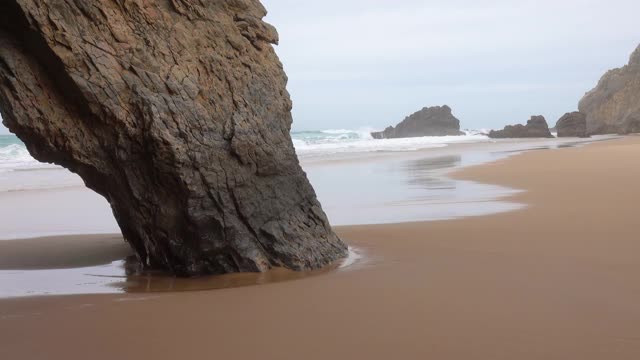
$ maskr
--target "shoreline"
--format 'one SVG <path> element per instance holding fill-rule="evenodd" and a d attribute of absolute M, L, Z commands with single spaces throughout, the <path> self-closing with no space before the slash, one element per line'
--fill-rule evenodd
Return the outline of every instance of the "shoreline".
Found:
<path fill-rule="evenodd" d="M 394 223 L 405 221 L 424 221 L 448 219 L 463 216 L 476 216 L 513 210 L 520 205 L 501 201 L 511 189 L 477 183 L 452 180 L 445 174 L 452 169 L 493 161 L 526 150 L 569 146 L 612 138 L 605 136 L 592 139 L 526 139 L 471 143 L 454 143 L 444 147 L 402 152 L 373 152 L 329 155 L 325 160 L 301 159 L 301 164 L 312 183 L 330 221 L 335 226 L 361 224 Z M 105 199 L 85 187 L 79 177 L 61 168 L 50 171 L 21 171 L 0 173 L 0 217 L 5 219 L 5 226 L 0 233 L 0 241 L 49 236 L 120 233 L 118 226 L 113 218 L 111 208 Z"/>
<path fill-rule="evenodd" d="M 60 296 L 0 300 L 0 336 L 3 340 L 0 357 L 16 359 L 42 358 L 61 359 L 90 354 L 97 359 L 111 359 L 125 352 L 132 357 L 176 358 L 211 355 L 241 358 L 269 357 L 323 359 L 334 357 L 383 359 L 390 358 L 418 358 L 565 359 L 640 358 L 640 285 L 640 243 L 637 239 L 636 217 L 639 200 L 634 190 L 640 176 L 636 161 L 640 148 L 640 137 L 629 137 L 576 148 L 527 152 L 492 163 L 464 168 L 448 176 L 525 190 L 508 198 L 528 205 L 522 210 L 485 216 L 429 222 L 336 227 L 337 234 L 366 254 L 367 262 L 350 271 L 336 271 L 298 281 L 290 281 L 258 286 L 185 293 Z"/>
<path fill-rule="evenodd" d="M 196 279 L 175 279 L 167 274 L 158 273 L 129 276 L 125 273 L 127 256 L 134 255 L 120 234 L 110 232 L 86 234 L 72 232 L 47 234 L 36 237 L 14 237 L 0 240 L 0 271 L 20 271 L 43 270 L 40 274 L 43 278 L 48 278 L 64 291 L 41 292 L 37 290 L 26 290 L 21 293 L 34 295 L 18 295 L 0 291 L 0 299 L 14 299 L 35 296 L 73 296 L 77 295 L 211 290 L 285 281 L 321 274 L 343 267 L 342 260 L 317 271 L 293 272 L 281 269 L 275 269 L 265 274 L 231 274 L 212 276 Z M 434 149 L 425 149 L 404 153 L 375 153 L 363 154 L 360 163 L 375 162 L 387 157 L 401 159 L 408 164 L 426 162 L 429 169 L 428 181 L 437 180 L 438 186 L 458 181 L 458 188 L 468 182 L 478 185 L 482 196 L 461 201 L 487 208 L 476 213 L 458 208 L 459 213 L 450 217 L 444 216 L 423 220 L 408 220 L 339 225 L 334 228 L 391 224 L 406 224 L 460 219 L 516 211 L 526 207 L 526 203 L 511 201 L 512 196 L 523 190 L 480 183 L 470 179 L 458 179 L 454 175 L 469 168 L 503 160 L 531 151 L 583 146 L 603 141 L 612 141 L 615 137 L 604 137 L 595 139 L 557 139 L 553 141 L 537 139 L 529 140 L 509 139 L 492 144 L 462 143 L 452 145 L 450 149 L 441 149 L 434 155 Z M 87 272 L 85 282 L 92 283 L 90 276 L 110 277 L 116 280 L 111 283 L 106 282 L 98 283 L 98 287 L 71 290 L 65 277 L 77 282 L 82 280 L 78 277 L 80 272 Z M 385 210 L 389 212 L 399 209 L 407 213 L 407 206 L 426 208 L 440 205 L 436 203 L 425 204 L 420 198 L 385 205 Z M 469 160 L 460 160 L 463 155 L 457 155 L 459 164 L 440 167 L 443 160 L 449 161 L 448 151 L 455 155 L 465 151 L 478 152 Z M 314 163 L 311 167 L 353 163 L 354 159 L 332 158 L 323 163 Z M 53 195 L 56 189 L 31 189 L 28 195 Z M 75 273 L 48 274 L 45 270 L 70 270 Z M 337 172 L 344 171 L 344 166 L 327 168 Z M 435 160 L 435 172 L 431 168 L 434 164 L 430 162 Z M 496 188 L 490 195 L 490 187 Z M 16 196 L 12 191 L 6 195 Z"/>
<path fill-rule="evenodd" d="M 282 269 L 275 269 L 269 272 L 260 274 L 231 274 L 212 276 L 196 279 L 179 279 L 160 273 L 127 276 L 125 272 L 127 256 L 134 255 L 120 234 L 106 232 L 90 234 L 64 233 L 32 237 L 19 237 L 0 240 L 0 271 L 65 270 L 84 272 L 89 276 L 111 277 L 119 281 L 99 283 L 100 288 L 79 289 L 68 293 L 36 293 L 32 295 L 8 295 L 0 291 L 0 300 L 44 296 L 77 296 L 81 295 L 197 291 L 258 285 L 298 279 L 325 273 L 344 267 L 341 260 L 323 269 L 303 272 L 294 272 Z M 577 148 L 603 142 L 621 140 L 615 137 L 570 141 L 559 139 L 553 142 L 542 141 L 543 147 L 531 146 L 537 142 L 525 142 L 509 139 L 495 145 L 504 146 L 513 142 L 528 146 L 524 149 L 499 151 L 492 150 L 500 156 L 490 159 L 492 151 L 484 149 L 486 154 L 480 154 L 483 160 L 475 160 L 455 166 L 440 169 L 432 176 L 444 181 L 472 182 L 482 186 L 494 186 L 500 181 L 490 180 L 481 182 L 472 177 L 464 176 L 466 170 L 508 160 L 512 157 L 539 150 L 551 150 L 565 148 Z M 450 218 L 444 217 L 426 220 L 409 220 L 390 222 L 333 226 L 336 230 L 384 225 L 409 225 L 480 217 L 522 210 L 528 206 L 527 202 L 515 199 L 515 195 L 526 190 L 512 188 L 510 183 L 499 184 L 502 189 L 499 194 L 482 199 L 469 201 L 473 203 L 493 203 L 494 210 L 483 214 L 465 214 Z M 371 154 L 362 158 L 363 162 L 380 160 L 379 156 L 386 156 L 405 160 L 409 162 L 413 159 L 438 159 L 442 156 L 423 157 L 431 152 L 423 149 L 404 156 L 395 153 L 383 154 Z M 76 274 L 62 274 L 51 277 L 54 282 L 60 277 L 69 276 L 72 281 L 79 281 Z M 346 159 L 330 159 L 327 164 L 342 163 Z M 64 279 L 57 286 L 70 290 Z M 429 207 L 416 198 L 415 204 L 420 207 Z M 36 189 L 29 192 L 34 193 L 52 191 L 46 189 Z M 478 144 L 462 144 L 452 146 L 473 147 Z M 504 209 L 495 209 L 497 204 L 504 204 Z M 47 272 L 41 272 L 42 277 L 48 277 Z M 393 212 L 393 204 L 387 210 Z M 406 206 L 413 203 L 405 200 Z M 114 291 L 104 291 L 108 287 Z"/>

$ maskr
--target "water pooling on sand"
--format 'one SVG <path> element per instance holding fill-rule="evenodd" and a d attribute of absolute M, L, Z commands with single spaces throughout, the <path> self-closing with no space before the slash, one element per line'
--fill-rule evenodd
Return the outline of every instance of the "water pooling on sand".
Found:
<path fill-rule="evenodd" d="M 0 271 L 0 298 L 11 298 L 31 296 L 57 295 L 104 294 L 131 293 L 154 293 L 184 291 L 197 291 L 258 285 L 301 279 L 324 274 L 333 271 L 345 271 L 351 269 L 362 257 L 358 249 L 350 248 L 348 257 L 332 265 L 322 269 L 313 271 L 297 272 L 283 269 L 277 269 L 264 273 L 245 273 L 231 274 L 190 279 L 173 277 L 165 274 L 126 275 L 126 260 L 121 260 L 112 262 L 108 264 L 86 267 L 62 269 L 28 270 L 8 270 Z"/>
<path fill-rule="evenodd" d="M 467 181 L 454 180 L 446 176 L 448 171 L 476 163 L 472 158 L 478 154 L 444 154 L 417 159 L 398 161 L 393 159 L 382 161 L 330 164 L 308 168 L 307 173 L 333 225 L 376 224 L 404 222 L 441 220 L 503 212 L 518 209 L 523 205 L 508 202 L 501 199 L 514 194 L 516 190 Z M 486 162 L 505 156 L 486 154 Z"/>
<path fill-rule="evenodd" d="M 477 142 L 462 142 L 414 151 L 334 151 L 318 157 L 316 152 L 300 153 L 301 162 L 317 192 L 319 198 L 333 225 L 367 224 L 450 219 L 509 211 L 520 208 L 524 205 L 509 202 L 506 198 L 518 190 L 466 181 L 453 180 L 447 177 L 448 172 L 461 167 L 494 161 L 524 150 L 572 146 L 582 143 L 571 140 L 485 141 Z M 106 201 L 83 187 L 79 178 L 63 169 L 31 163 L 18 170 L 0 172 L 0 218 L 3 226 L 0 230 L 0 239 L 12 239 L 62 234 L 119 233 Z M 0 297 L 9 297 L 52 294 L 117 293 L 129 291 L 159 291 L 207 289 L 257 284 L 313 275 L 277 272 L 266 274 L 240 274 L 205 280 L 187 282 L 169 277 L 146 277 L 126 278 L 122 260 L 100 265 L 81 268 L 49 270 L 34 270 L 2 268 L 0 272 Z"/>

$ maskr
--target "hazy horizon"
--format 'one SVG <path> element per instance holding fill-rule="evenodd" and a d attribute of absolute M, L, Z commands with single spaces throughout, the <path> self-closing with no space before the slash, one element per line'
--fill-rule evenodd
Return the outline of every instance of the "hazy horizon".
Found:
<path fill-rule="evenodd" d="M 353 129 L 368 127 L 381 129 L 426 106 L 449 105 L 464 128 L 499 128 L 507 124 L 524 122 L 532 115 L 545 115 L 551 127 L 564 112 L 577 110 L 577 103 L 584 93 L 594 87 L 606 70 L 624 65 L 640 40 L 640 29 L 636 24 L 636 14 L 640 13 L 640 2 L 625 0 L 614 0 L 605 4 L 595 1 L 557 1 L 515 2 L 500 0 L 479 2 L 467 0 L 440 1 L 392 0 L 302 2 L 291 0 L 263 0 L 270 14 L 265 19 L 279 30 L 281 44 L 275 47 L 289 78 L 288 88 L 294 103 L 294 131 L 344 128 Z M 0 134 L 9 133 L 1 125 Z"/>

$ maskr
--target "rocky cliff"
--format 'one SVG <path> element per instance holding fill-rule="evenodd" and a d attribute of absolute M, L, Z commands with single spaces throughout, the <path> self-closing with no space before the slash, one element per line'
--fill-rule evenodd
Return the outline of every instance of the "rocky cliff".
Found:
<path fill-rule="evenodd" d="M 556 125 L 556 130 L 559 137 L 588 137 L 587 132 L 586 119 L 586 115 L 580 112 L 571 112 L 564 115 L 559 119 Z"/>
<path fill-rule="evenodd" d="M 525 126 L 521 124 L 513 125 L 508 125 L 502 130 L 494 131 L 496 130 L 491 131 L 488 136 L 491 138 L 553 138 L 545 118 L 542 116 L 532 116 Z"/>
<path fill-rule="evenodd" d="M 610 70 L 602 77 L 596 87 L 585 95 L 579 103 L 579 111 L 587 115 L 587 124 L 588 132 L 592 134 L 623 133 L 621 134 L 640 132 L 640 45 L 631 56 L 628 64 L 621 68 Z"/>
<path fill-rule="evenodd" d="M 407 117 L 395 127 L 391 126 L 380 132 L 375 132 L 371 134 L 375 139 L 391 138 L 405 138 L 412 137 L 433 136 L 464 135 L 460 130 L 460 121 L 452 115 L 452 111 L 449 106 L 445 106 L 426 107 L 419 111 Z"/>
<path fill-rule="evenodd" d="M 264 270 L 277 266 L 298 270 L 318 268 L 346 255 L 346 245 L 334 234 L 297 159 L 289 134 L 292 104 L 285 88 L 287 78 L 271 45 L 279 40 L 274 28 L 261 20 L 267 13 L 258 0 L 228 0 L 208 1 L 186 0 L 129 1 L 3 0 L 0 4 L 0 107 L 5 124 L 24 141 L 34 157 L 42 161 L 59 164 L 82 176 L 86 185 L 108 199 L 124 236 L 146 267 L 167 269 L 180 276 Z"/>

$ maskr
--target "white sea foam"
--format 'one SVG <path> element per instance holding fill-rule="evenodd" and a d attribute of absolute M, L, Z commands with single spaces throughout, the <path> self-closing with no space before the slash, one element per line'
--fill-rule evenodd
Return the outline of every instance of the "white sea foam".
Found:
<path fill-rule="evenodd" d="M 342 153 L 415 151 L 423 149 L 443 147 L 453 143 L 489 141 L 485 130 L 467 130 L 465 135 L 459 136 L 429 137 L 394 139 L 373 139 L 371 132 L 376 130 L 369 128 L 352 129 L 332 129 L 317 131 L 292 132 L 293 145 L 300 157 L 329 155 Z M 25 146 L 14 135 L 0 135 L 0 173 L 6 172 L 51 169 L 60 169 L 60 167 L 50 164 L 40 163 L 31 156 Z"/>
<path fill-rule="evenodd" d="M 414 151 L 423 149 L 444 147 L 449 144 L 458 143 L 480 142 L 489 141 L 485 130 L 471 130 L 465 131 L 465 135 L 457 136 L 432 136 L 413 138 L 389 139 L 374 139 L 371 135 L 372 129 L 368 128 L 356 129 L 358 130 L 336 129 L 318 131 L 292 132 L 294 146 L 298 155 L 302 157 L 315 156 L 343 153 L 378 152 L 397 152 Z"/>
<path fill-rule="evenodd" d="M 24 170 L 43 169 L 56 168 L 55 165 L 40 163 L 31 156 L 23 144 L 11 143 L 10 144 L 0 145 L 0 172 L 4 172 Z"/>

